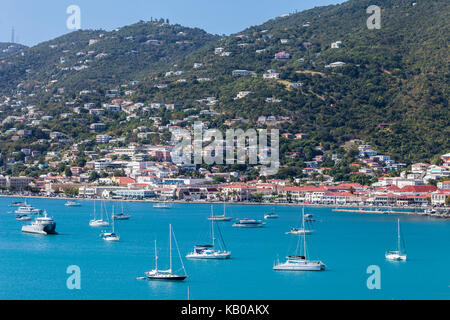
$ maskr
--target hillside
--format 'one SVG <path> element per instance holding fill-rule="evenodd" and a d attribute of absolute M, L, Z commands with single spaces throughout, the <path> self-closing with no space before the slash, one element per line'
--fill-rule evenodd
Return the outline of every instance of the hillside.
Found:
<path fill-rule="evenodd" d="M 161 70 L 169 64 L 175 63 L 179 57 L 196 50 L 218 38 L 199 29 L 185 28 L 178 25 L 170 25 L 162 21 L 147 21 L 117 29 L 111 32 L 100 30 L 82 30 L 68 34 L 25 50 L 22 54 L 10 56 L 4 63 L 0 64 L 0 92 L 9 93 L 19 85 L 22 89 L 32 90 L 43 86 L 50 87 L 58 81 L 58 86 L 66 87 L 74 93 L 84 89 L 100 88 L 109 85 L 117 85 L 129 80 L 139 79 L 154 71 Z"/>
<path fill-rule="evenodd" d="M 303 140 L 281 139 L 282 164 L 292 168 L 301 168 L 317 154 L 342 154 L 344 142 L 360 138 L 400 162 L 427 161 L 449 150 L 450 121 L 448 101 L 449 63 L 449 2 L 444 0 L 423 1 L 385 0 L 377 1 L 382 9 L 382 29 L 368 30 L 366 8 L 373 3 L 367 0 L 352 0 L 340 5 L 321 7 L 277 18 L 226 37 L 213 36 L 203 31 L 157 21 L 142 22 L 110 32 L 89 30 L 74 32 L 0 59 L 0 110 L 2 131 L 0 151 L 4 160 L 12 156 L 23 161 L 24 155 L 17 155 L 23 146 L 33 144 L 34 148 L 43 151 L 58 151 L 70 148 L 72 144 L 95 138 L 95 134 L 87 129 L 91 123 L 106 123 L 105 133 L 121 139 L 120 146 L 131 142 L 152 143 L 166 143 L 170 138 L 170 130 L 161 128 L 171 123 L 189 127 L 195 119 L 208 122 L 210 127 L 278 127 L 282 133 L 306 133 L 310 138 Z M 114 99 L 125 100 L 120 112 L 93 113 L 91 109 L 113 104 Z M 37 139 L 48 138 L 51 131 L 62 132 L 66 139 L 61 143 L 36 145 Z M 15 131 L 32 127 L 32 135 L 18 138 Z M 176 104 L 181 107 L 171 110 L 162 104 Z M 235 70 L 248 70 L 240 76 L 231 74 Z M 276 118 L 270 121 L 262 121 L 260 116 Z M 280 59 L 275 59 L 275 54 L 285 52 Z M 114 95 L 107 94 L 110 89 L 118 90 Z M 339 40 L 343 45 L 331 48 Z M 95 150 L 94 142 L 86 149 Z M 285 157 L 294 152 L 299 156 Z"/>
<path fill-rule="evenodd" d="M 253 27 L 221 40 L 217 45 L 232 53 L 229 57 L 202 51 L 185 64 L 184 69 L 192 68 L 193 62 L 201 62 L 206 67 L 200 71 L 193 70 L 192 77 L 214 77 L 210 83 L 174 85 L 163 91 L 157 89 L 152 95 L 148 86 L 142 84 L 146 100 L 171 100 L 194 101 L 201 96 L 214 96 L 220 100 L 214 110 L 226 113 L 230 118 L 242 117 L 256 120 L 258 116 L 280 115 L 289 116 L 293 121 L 280 126 L 288 131 L 293 130 L 310 133 L 319 141 L 340 144 L 351 138 L 362 138 L 374 144 L 384 151 L 406 161 L 425 160 L 438 153 L 449 148 L 448 69 L 449 17 L 450 7 L 448 1 L 418 1 L 414 7 L 411 1 L 379 1 L 382 8 L 382 30 L 368 30 L 366 26 L 367 15 L 365 10 L 372 2 L 357 0 L 340 5 L 317 8 L 300 13 L 274 19 L 260 26 Z M 256 77 L 232 77 L 231 72 L 236 69 L 248 70 L 256 73 Z M 260 79 L 269 68 L 279 73 L 281 81 Z M 277 62 L 273 57 L 280 50 L 289 53 L 291 58 Z M 244 99 L 233 99 L 239 91 L 253 91 Z M 339 61 L 346 63 L 343 67 L 327 68 L 326 65 Z M 265 102 L 266 97 L 275 97 L 283 102 L 276 104 Z M 299 82 L 304 85 L 294 90 L 285 85 Z M 331 42 L 342 41 L 342 47 L 338 49 L 331 48 Z"/>
<path fill-rule="evenodd" d="M 3 58 L 10 55 L 18 52 L 19 51 L 26 49 L 27 47 L 23 45 L 15 43 L 4 43 L 0 42 L 0 58 Z"/>

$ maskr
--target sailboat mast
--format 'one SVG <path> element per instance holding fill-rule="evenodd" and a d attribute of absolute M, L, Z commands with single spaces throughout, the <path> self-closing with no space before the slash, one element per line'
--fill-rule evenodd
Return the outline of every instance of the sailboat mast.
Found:
<path fill-rule="evenodd" d="M 400 248 L 401 245 L 399 244 L 401 243 L 400 240 L 400 221 L 398 218 L 398 230 L 397 245 L 397 249 L 399 253 L 401 249 Z"/>
<path fill-rule="evenodd" d="M 113 204 L 112 213 L 112 217 L 111 215 L 112 221 L 112 225 L 113 223 L 112 229 L 112 233 L 113 233 L 115 232 L 114 227 L 115 223 L 114 222 L 115 218 L 114 217 L 114 206 Z"/>
<path fill-rule="evenodd" d="M 170 262 L 170 266 L 169 270 L 171 274 L 172 271 L 172 228 L 170 223 L 169 226 L 169 252 Z"/>
<path fill-rule="evenodd" d="M 157 251 L 157 247 L 156 238 L 155 240 L 155 269 L 157 272 L 158 268 L 158 261 L 157 263 L 158 259 Z"/>
<path fill-rule="evenodd" d="M 214 230 L 214 226 L 213 211 L 213 207 L 211 204 L 211 228 L 212 240 L 212 244 L 213 248 L 215 247 L 215 243 Z"/>

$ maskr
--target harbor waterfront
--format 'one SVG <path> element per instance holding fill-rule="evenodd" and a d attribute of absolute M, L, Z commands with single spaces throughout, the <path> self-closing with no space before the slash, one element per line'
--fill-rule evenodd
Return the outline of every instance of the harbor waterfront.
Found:
<path fill-rule="evenodd" d="M 125 210 L 132 213 L 131 220 L 115 222 L 121 237 L 119 242 L 104 241 L 98 236 L 101 229 L 89 227 L 89 222 L 93 217 L 94 201 L 78 200 L 80 207 L 66 207 L 64 199 L 29 198 L 27 202 L 34 207 L 44 209 L 58 224 L 58 235 L 22 234 L 21 227 L 28 222 L 17 221 L 9 205 L 18 198 L 0 197 L 0 299 L 187 299 L 189 290 L 191 299 L 425 299 L 450 299 L 450 250 L 448 246 L 450 238 L 450 220 L 423 216 L 399 214 L 409 209 L 398 210 L 398 214 L 354 213 L 332 212 L 333 207 L 305 207 L 305 213 L 313 215 L 315 233 L 306 236 L 310 260 L 321 260 L 328 266 L 324 272 L 276 272 L 272 269 L 276 260 L 284 261 L 285 257 L 296 251 L 298 236 L 284 234 L 291 226 L 300 225 L 301 207 L 279 205 L 274 209 L 279 219 L 267 220 L 264 228 L 233 228 L 232 224 L 238 219 L 264 220 L 264 215 L 273 211 L 267 206 L 234 204 L 226 206 L 226 215 L 232 217 L 232 221 L 218 222 L 228 249 L 233 253 L 230 260 L 191 260 L 182 258 L 189 277 L 183 282 L 157 282 L 136 279 L 145 276 L 145 271 L 154 269 L 155 239 L 158 244 L 158 262 L 165 266 L 169 262 L 168 229 L 171 223 L 182 257 L 189 253 L 194 245 L 212 241 L 208 229 L 210 225 L 211 204 L 173 203 L 171 210 L 159 210 L 144 202 L 124 202 Z M 385 259 L 385 251 L 396 246 L 397 218 L 401 221 L 402 237 L 406 243 L 408 261 L 391 262 Z M 71 274 L 66 273 L 67 267 L 76 265 L 81 269 L 81 290 L 69 290 L 66 284 Z M 379 266 L 381 288 L 370 290 L 367 285 L 370 275 L 366 272 L 369 266 Z M 113 202 L 103 201 L 107 212 L 111 214 Z M 222 212 L 223 204 L 213 204 L 215 212 Z M 181 269 L 180 262 L 174 259 L 174 272 Z"/>

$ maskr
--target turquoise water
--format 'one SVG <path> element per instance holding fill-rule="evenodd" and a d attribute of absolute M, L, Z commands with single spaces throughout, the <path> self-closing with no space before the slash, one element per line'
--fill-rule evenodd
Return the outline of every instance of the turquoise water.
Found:
<path fill-rule="evenodd" d="M 186 255 L 194 245 L 208 243 L 210 204 L 174 204 L 171 210 L 152 209 L 152 204 L 126 202 L 125 207 L 133 215 L 129 221 L 116 221 L 116 230 L 121 236 L 121 242 L 109 243 L 99 238 L 100 229 L 87 226 L 93 211 L 93 202 L 83 201 L 81 207 L 64 207 L 65 200 L 30 199 L 28 203 L 39 208 L 44 208 L 56 219 L 58 236 L 41 236 L 21 233 L 22 222 L 15 221 L 14 215 L 5 213 L 13 209 L 8 206 L 14 199 L 0 198 L 0 299 L 187 299 L 189 286 L 190 299 L 450 299 L 450 221 L 411 216 L 344 213 L 333 213 L 330 208 L 306 208 L 306 212 L 313 214 L 316 220 L 314 224 L 315 233 L 307 237 L 310 259 L 321 259 L 327 266 L 327 270 L 322 272 L 285 273 L 272 271 L 272 266 L 278 255 L 282 261 L 285 255 L 293 253 L 297 243 L 295 236 L 284 234 L 290 228 L 299 224 L 300 207 L 276 206 L 280 219 L 267 221 L 267 227 L 258 229 L 231 228 L 232 222 L 221 222 L 221 230 L 228 247 L 232 253 L 232 259 L 225 261 L 194 261 L 183 259 L 190 278 L 183 282 L 155 282 L 135 279 L 154 267 L 154 239 L 158 239 L 159 262 L 161 269 L 168 266 L 168 224 L 172 223 L 182 256 Z M 408 262 L 387 262 L 384 258 L 385 251 L 396 247 L 396 221 L 400 216 L 402 232 L 405 239 L 408 256 Z M 227 214 L 237 218 L 261 218 L 273 208 L 264 206 L 229 205 Z M 70 290 L 66 288 L 67 268 L 72 264 L 81 268 L 81 290 Z M 381 290 L 367 289 L 367 268 L 371 265 L 378 265 L 381 271 Z M 180 267 L 178 256 L 174 249 L 175 270 Z M 216 214 L 222 213 L 222 205 L 215 205 Z M 110 212 L 113 203 L 104 202 Z"/>

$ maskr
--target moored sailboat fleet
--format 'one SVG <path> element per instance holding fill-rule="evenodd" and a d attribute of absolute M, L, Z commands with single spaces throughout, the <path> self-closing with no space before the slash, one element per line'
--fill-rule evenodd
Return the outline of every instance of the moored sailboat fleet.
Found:
<path fill-rule="evenodd" d="M 315 231 L 306 223 L 315 221 L 311 214 L 306 214 L 302 207 L 301 216 L 301 227 L 292 228 L 287 234 L 298 236 L 296 249 L 282 261 L 277 260 L 273 266 L 273 270 L 278 271 L 322 271 L 326 269 L 325 263 L 320 260 L 310 260 L 307 245 L 307 237 Z M 225 260 L 231 258 L 231 251 L 227 249 L 220 227 L 221 222 L 232 221 L 232 217 L 227 215 L 224 203 L 224 210 L 222 215 L 215 215 L 213 206 L 211 204 L 211 212 L 209 217 L 211 242 L 204 244 L 196 244 L 193 248 L 185 257 L 191 260 Z M 170 223 L 169 228 L 169 268 L 165 270 L 158 269 L 158 254 L 155 240 L 155 268 L 145 272 L 145 279 L 152 280 L 162 280 L 179 281 L 184 280 L 188 277 L 173 229 Z M 32 212 L 38 216 L 29 224 L 22 226 L 22 232 L 45 235 L 56 234 L 56 223 L 53 218 L 48 216 L 45 210 L 35 208 L 25 202 L 10 205 L 18 208 L 15 212 L 18 221 L 31 221 L 30 216 L 16 212 Z M 99 217 L 97 217 L 97 205 L 95 200 L 93 212 L 94 217 L 89 222 L 90 227 L 109 227 L 112 223 L 111 230 L 104 231 L 99 235 L 103 240 L 115 242 L 120 240 L 120 236 L 115 229 L 115 220 L 127 220 L 131 217 L 124 212 L 123 203 L 121 213 L 116 213 L 113 205 L 111 215 L 111 224 L 103 202 L 101 202 Z M 385 258 L 389 261 L 406 261 L 406 252 L 402 241 L 400 229 L 400 219 L 397 223 L 397 250 L 386 251 Z M 265 226 L 266 222 L 255 219 L 237 219 L 231 227 L 250 228 L 257 228 Z M 182 267 L 182 273 L 173 270 L 172 249 L 172 238 L 174 241 Z M 264 220 L 275 219 L 279 217 L 274 211 L 264 215 Z"/>

